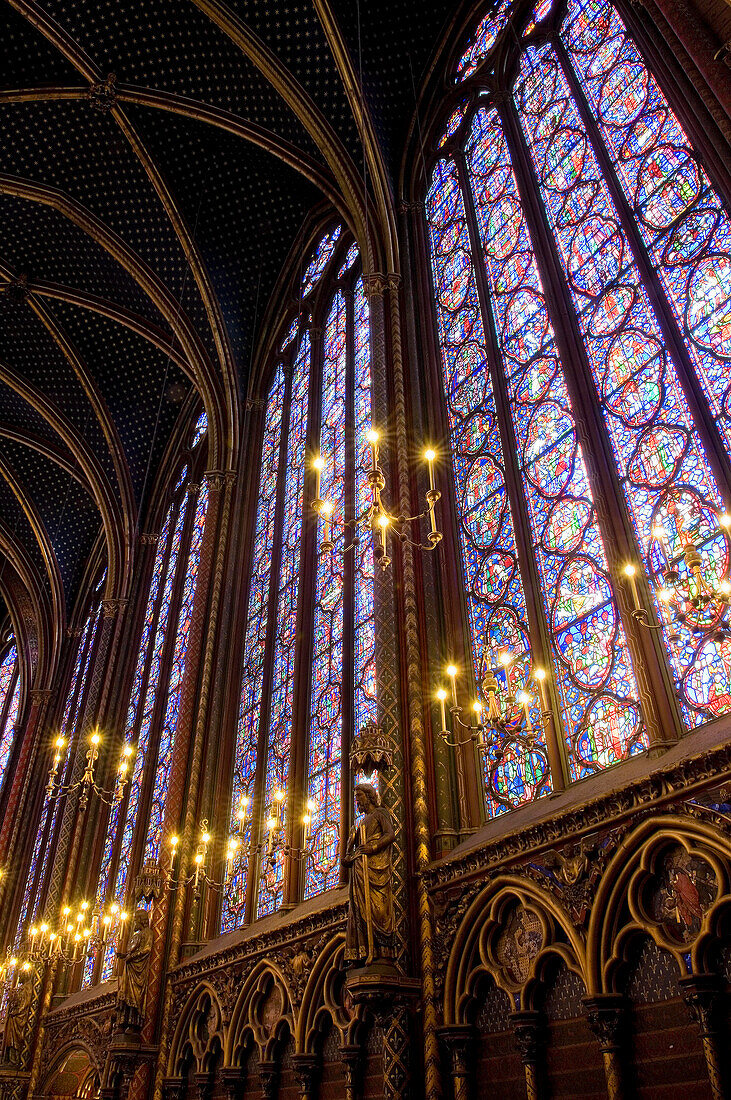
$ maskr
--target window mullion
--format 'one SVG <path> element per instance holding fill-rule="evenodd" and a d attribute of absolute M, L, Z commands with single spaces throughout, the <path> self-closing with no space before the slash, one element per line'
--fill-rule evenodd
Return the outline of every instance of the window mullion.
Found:
<path fill-rule="evenodd" d="M 503 447 L 505 482 L 510 509 L 514 518 L 514 530 L 518 551 L 518 565 L 525 593 L 540 592 L 541 588 L 537 565 L 533 551 L 530 527 L 517 461 L 518 451 L 501 364 L 500 353 L 489 302 L 490 298 L 480 236 L 463 152 L 458 151 L 454 157 L 458 172 L 465 210 L 486 342 L 487 358 Z M 549 686 L 552 705 L 545 736 L 554 792 L 566 786 L 565 740 L 560 735 L 561 725 L 553 677 Z M 534 660 L 538 656 L 539 663 L 548 668 L 552 667 L 551 651 L 548 639 L 548 627 L 538 601 L 529 598 L 525 602 Z"/>
<path fill-rule="evenodd" d="M 574 412 L 577 435 L 581 445 L 610 573 L 615 578 L 628 560 L 642 560 L 627 512 L 611 456 L 611 448 L 599 407 L 593 379 L 552 233 L 540 200 L 538 185 L 515 111 L 511 103 L 502 102 L 497 107 L 515 172 L 521 202 L 534 250 L 548 309 Z M 626 587 L 614 585 L 614 591 L 636 674 L 643 714 L 651 745 L 676 740 L 683 728 L 669 668 L 655 631 L 641 631 L 632 616 L 633 605 Z M 653 625 L 658 625 L 648 591 L 643 593 Z M 645 588 L 644 578 L 640 577 L 640 584 Z"/>
<path fill-rule="evenodd" d="M 573 98 L 615 207 L 622 228 L 627 237 L 663 337 L 674 360 L 685 396 L 688 402 L 693 420 L 707 454 L 709 463 L 719 486 L 726 488 L 726 494 L 731 493 L 731 465 L 686 348 L 674 319 L 673 311 L 647 252 L 645 245 L 637 229 L 633 213 L 617 177 L 614 167 L 573 67 L 560 38 L 556 36 L 552 43 L 556 56 Z"/>
<path fill-rule="evenodd" d="M 276 493 L 275 500 L 275 520 L 272 539 L 272 557 L 269 579 L 269 591 L 267 607 L 267 628 L 263 666 L 263 676 L 253 791 L 249 860 L 244 911 L 244 923 L 249 925 L 255 916 L 260 866 L 258 846 L 262 833 L 262 823 L 264 810 L 263 797 L 267 759 L 267 739 L 271 698 L 279 580 L 281 562 L 287 468 L 287 449 L 291 423 L 293 363 L 295 343 L 291 352 L 292 357 L 285 371 L 284 412 L 280 434 Z"/>

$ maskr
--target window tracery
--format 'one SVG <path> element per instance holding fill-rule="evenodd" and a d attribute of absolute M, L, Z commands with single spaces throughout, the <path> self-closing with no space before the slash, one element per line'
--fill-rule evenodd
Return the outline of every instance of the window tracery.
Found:
<path fill-rule="evenodd" d="M 157 543 L 124 730 L 124 742 L 135 754 L 130 786 L 121 800 L 111 803 L 94 905 L 100 913 L 115 902 L 123 909 L 136 871 L 144 861 L 158 859 L 175 737 L 208 500 L 208 488 L 190 483 L 190 470 L 186 466 L 178 477 Z M 84 986 L 95 980 L 108 980 L 113 974 L 117 933 L 110 934 L 100 963 L 95 952 L 90 952 L 84 966 Z"/>
<path fill-rule="evenodd" d="M 452 108 L 438 138 L 427 203 L 437 321 L 475 687 L 496 671 L 511 736 L 484 753 L 487 815 L 545 793 L 551 782 L 539 713 L 521 713 L 514 701 L 536 666 L 549 667 L 560 748 L 570 781 L 614 762 L 648 744 L 637 685 L 641 646 L 628 637 L 629 612 L 617 598 L 621 561 L 641 561 L 652 602 L 648 623 L 657 625 L 685 724 L 692 727 L 731 708 L 731 639 L 728 628 L 728 409 L 731 308 L 728 211 L 611 0 L 542 0 L 535 6 L 501 2 L 481 21 L 456 66 L 455 79 L 464 98 Z M 498 655 L 506 648 L 513 657 L 502 671 Z"/>
<path fill-rule="evenodd" d="M 343 732 L 375 715 L 373 580 L 372 547 L 353 544 L 347 524 L 365 510 L 369 451 L 365 435 L 371 424 L 369 311 L 357 265 L 357 245 L 344 246 L 339 227 L 322 237 L 305 272 L 301 292 L 305 307 L 287 328 L 264 411 L 262 455 L 243 648 L 243 676 L 235 758 L 230 827 L 240 844 L 230 860 L 220 923 L 223 932 L 242 926 L 248 913 L 257 918 L 275 911 L 283 901 L 288 862 L 300 896 L 311 897 L 339 882 L 342 806 L 347 793 L 341 786 Z M 323 459 L 320 493 L 332 503 L 333 551 L 315 554 L 316 524 L 308 515 L 305 467 L 314 455 Z M 307 723 L 293 724 L 293 698 L 308 697 Z M 293 771 L 295 740 L 301 744 L 299 772 Z M 283 849 L 295 845 L 291 858 Z"/>

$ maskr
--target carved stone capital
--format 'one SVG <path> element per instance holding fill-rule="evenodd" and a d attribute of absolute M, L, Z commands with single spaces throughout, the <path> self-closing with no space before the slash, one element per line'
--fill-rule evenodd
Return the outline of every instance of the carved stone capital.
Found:
<path fill-rule="evenodd" d="M 716 1024 L 720 993 L 715 976 L 707 974 L 697 974 L 684 977 L 679 979 L 679 983 L 685 1003 L 694 1021 L 699 1028 L 702 1037 L 715 1035 L 717 1030 Z"/>
<path fill-rule="evenodd" d="M 530 1010 L 511 1013 L 510 1018 L 516 1045 L 520 1054 L 521 1060 L 524 1066 L 535 1066 L 538 1060 L 539 1038 L 539 1012 Z"/>
<path fill-rule="evenodd" d="M 83 627 L 66 627 L 66 633 L 67 637 L 72 638 L 76 638 L 81 636 L 83 632 Z"/>
<path fill-rule="evenodd" d="M 106 619 L 112 619 L 123 613 L 129 601 L 128 599 L 112 598 L 102 600 L 102 605 L 103 617 Z"/>
<path fill-rule="evenodd" d="M 477 1033 L 475 1028 L 469 1025 L 455 1025 L 439 1028 L 439 1036 L 450 1055 L 452 1076 L 463 1078 L 469 1077 L 473 1049 Z"/>
<path fill-rule="evenodd" d="M 363 275 L 363 287 L 366 298 L 369 299 L 383 296 L 387 286 L 387 277 L 381 273 L 373 273 L 368 275 Z"/>
<path fill-rule="evenodd" d="M 186 491 L 190 497 L 196 497 L 199 493 L 201 488 L 201 484 L 192 482 L 186 486 Z"/>
<path fill-rule="evenodd" d="M 194 1075 L 194 1079 L 198 1092 L 199 1100 L 210 1100 L 213 1090 L 214 1081 L 211 1073 L 206 1072 Z"/>
<path fill-rule="evenodd" d="M 278 1074 L 279 1068 L 277 1063 L 273 1061 L 263 1061 L 259 1063 L 258 1069 L 262 1092 L 264 1100 L 274 1100 L 277 1091 L 278 1083 Z"/>
<path fill-rule="evenodd" d="M 292 1058 L 293 1070 L 299 1084 L 301 1100 L 311 1100 L 316 1094 L 317 1081 L 319 1070 L 319 1063 L 315 1055 L 305 1054 L 295 1054 Z"/>
<path fill-rule="evenodd" d="M 237 1067 L 222 1069 L 221 1076 L 221 1081 L 223 1085 L 227 1100 L 241 1100 L 244 1090 L 245 1078 L 242 1070 Z"/>
<path fill-rule="evenodd" d="M 32 706 L 40 707 L 51 702 L 55 695 L 55 689 L 35 689 L 35 688 L 30 691 L 31 702 Z"/>
<path fill-rule="evenodd" d="M 221 492 L 227 483 L 233 484 L 236 479 L 236 473 L 231 471 L 206 470 L 204 476 L 210 491 Z"/>
<path fill-rule="evenodd" d="M 246 411 L 251 411 L 260 412 L 264 410 L 265 406 L 265 401 L 261 398 L 251 398 L 246 401 L 245 405 Z"/>
<path fill-rule="evenodd" d="M 393 293 L 397 293 L 400 287 L 402 279 L 400 274 L 391 272 L 387 274 L 386 281 L 389 292 Z"/>
<path fill-rule="evenodd" d="M 107 113 L 115 107 L 118 100 L 118 94 L 116 88 L 116 75 L 112 73 L 107 76 L 105 81 L 96 83 L 91 85 L 88 92 L 88 96 L 89 102 L 92 108 L 102 113 Z"/>
<path fill-rule="evenodd" d="M 603 1053 L 613 1052 L 619 1050 L 621 1039 L 621 1031 L 626 1004 L 622 996 L 615 994 L 606 994 L 593 997 L 583 997 L 583 1003 L 586 1011 L 587 1021 L 592 1032 L 596 1038 Z"/>
<path fill-rule="evenodd" d="M 162 1090 L 164 1100 L 184 1100 L 187 1089 L 186 1082 L 181 1078 L 174 1077 L 163 1078 Z"/>
<path fill-rule="evenodd" d="M 160 533 L 145 532 L 140 535 L 140 543 L 144 546 L 157 546 L 160 538 Z"/>

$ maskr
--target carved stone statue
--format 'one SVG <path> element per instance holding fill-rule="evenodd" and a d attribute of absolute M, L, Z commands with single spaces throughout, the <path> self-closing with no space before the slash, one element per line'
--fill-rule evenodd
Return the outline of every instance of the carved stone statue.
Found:
<path fill-rule="evenodd" d="M 125 952 L 116 952 L 120 963 L 117 996 L 117 1008 L 120 1021 L 125 1029 L 138 1027 L 142 1024 L 152 942 L 152 931 L 149 924 L 149 912 L 139 907 L 134 914 L 132 933 Z"/>
<path fill-rule="evenodd" d="M 21 1059 L 33 996 L 33 970 L 20 970 L 17 983 L 8 995 L 8 999 L 4 1038 L 4 1061 L 17 1065 Z"/>
<path fill-rule="evenodd" d="M 392 881 L 392 846 L 396 837 L 390 811 L 381 805 L 379 796 L 372 784 L 362 783 L 356 786 L 355 793 L 357 807 L 363 817 L 350 834 L 343 863 L 350 867 L 349 890 L 349 904 L 346 934 L 345 961 L 368 966 L 376 960 L 389 960 L 393 957 L 395 928 Z"/>

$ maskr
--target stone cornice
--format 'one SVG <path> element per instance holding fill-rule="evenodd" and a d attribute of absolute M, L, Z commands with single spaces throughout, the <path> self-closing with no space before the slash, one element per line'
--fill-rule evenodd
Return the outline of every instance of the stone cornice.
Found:
<path fill-rule="evenodd" d="M 581 805 L 573 805 L 562 811 L 551 813 L 548 803 L 546 819 L 471 848 L 466 852 L 454 855 L 428 868 L 423 875 L 428 890 L 436 890 L 458 879 L 462 880 L 481 875 L 497 866 L 596 830 L 614 825 L 643 809 L 660 808 L 688 797 L 700 789 L 731 781 L 731 745 L 724 745 L 686 758 L 585 802 Z"/>
<path fill-rule="evenodd" d="M 194 982 L 204 974 L 245 961 L 249 962 L 261 956 L 270 955 L 277 950 L 296 942 L 331 930 L 333 935 L 344 926 L 347 914 L 347 902 L 340 901 L 331 907 L 307 914 L 278 928 L 268 929 L 260 934 L 250 935 L 244 939 L 213 952 L 208 950 L 180 965 L 171 975 L 173 986 L 178 987 Z"/>

